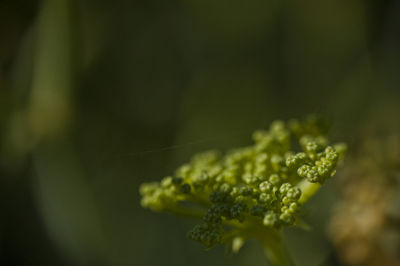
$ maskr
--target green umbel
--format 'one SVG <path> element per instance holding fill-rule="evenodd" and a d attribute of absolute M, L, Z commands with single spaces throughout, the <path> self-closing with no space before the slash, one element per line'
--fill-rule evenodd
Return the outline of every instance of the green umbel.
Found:
<path fill-rule="evenodd" d="M 329 145 L 326 124 L 313 116 L 302 122 L 293 119 L 287 123 L 280 121 L 273 122 L 268 130 L 257 130 L 253 135 L 254 144 L 246 147 L 235 149 L 222 156 L 216 151 L 209 151 L 195 155 L 190 162 L 179 167 L 173 176 L 164 177 L 161 182 L 145 183 L 139 188 L 142 198 L 141 205 L 154 211 L 164 211 L 187 216 L 199 218 L 203 220 L 188 233 L 189 238 L 202 243 L 208 248 L 221 243 L 231 245 L 238 239 L 258 238 L 263 244 L 268 237 L 265 232 L 269 232 L 275 239 L 282 227 L 295 225 L 298 221 L 298 212 L 300 208 L 318 189 L 324 181 L 334 175 L 338 160 L 343 157 L 345 150 L 345 144 Z M 272 248 L 265 247 L 271 251 L 269 257 L 279 261 L 279 254 Z M 299 151 L 295 152 L 296 147 Z"/>

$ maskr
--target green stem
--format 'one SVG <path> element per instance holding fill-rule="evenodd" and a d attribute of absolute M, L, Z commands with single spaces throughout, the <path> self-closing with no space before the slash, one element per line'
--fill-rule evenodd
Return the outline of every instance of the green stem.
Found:
<path fill-rule="evenodd" d="M 300 199 L 299 198 L 299 203 L 303 204 L 309 200 L 319 189 L 321 186 L 321 184 L 319 183 L 311 183 L 305 179 L 303 180 L 297 184 L 297 187 L 301 189 L 302 193 Z"/>
<path fill-rule="evenodd" d="M 265 233 L 257 236 L 257 237 L 263 246 L 265 254 L 269 261 L 271 265 L 276 266 L 293 266 L 295 265 L 292 260 L 288 250 L 282 238 L 280 231 L 273 229 L 264 229 Z"/>
<path fill-rule="evenodd" d="M 36 34 L 35 58 L 32 81 L 32 88 L 30 94 L 30 100 L 28 112 L 29 126 L 35 140 L 64 133 L 72 121 L 73 106 L 73 91 L 75 78 L 73 48 L 74 44 L 72 36 L 72 18 L 75 14 L 72 5 L 73 0 L 44 0 L 38 15 Z"/>

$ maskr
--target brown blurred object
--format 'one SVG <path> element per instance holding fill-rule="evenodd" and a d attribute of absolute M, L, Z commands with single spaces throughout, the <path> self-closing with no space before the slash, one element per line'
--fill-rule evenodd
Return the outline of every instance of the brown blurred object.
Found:
<path fill-rule="evenodd" d="M 329 235 L 334 244 L 341 260 L 347 265 L 400 265 L 400 210 L 399 206 L 400 192 L 400 127 L 398 121 L 395 117 L 400 111 L 396 103 L 374 110 L 373 114 L 365 120 L 366 124 L 359 132 L 359 141 L 355 146 L 349 159 L 346 163 L 341 176 L 338 180 L 340 194 L 341 198 L 335 208 L 328 230 Z"/>

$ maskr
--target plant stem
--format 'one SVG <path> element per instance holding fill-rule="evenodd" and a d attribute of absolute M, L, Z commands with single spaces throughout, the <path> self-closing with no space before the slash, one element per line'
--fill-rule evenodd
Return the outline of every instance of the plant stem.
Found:
<path fill-rule="evenodd" d="M 271 229 L 264 230 L 263 235 L 258 235 L 257 237 L 262 244 L 264 249 L 264 252 L 269 261 L 271 265 L 276 266 L 293 266 L 295 265 L 292 260 L 288 250 L 282 239 L 281 233 L 279 230 Z"/>
<path fill-rule="evenodd" d="M 71 0 L 45 0 L 41 2 L 41 7 L 38 17 L 36 33 L 35 59 L 33 71 L 32 84 L 32 88 L 30 94 L 30 101 L 28 109 L 28 121 L 30 129 L 33 134 L 33 139 L 38 140 L 47 137 L 65 133 L 72 121 L 73 106 L 73 101 L 72 92 L 75 84 L 73 48 L 74 44 L 72 36 L 72 30 L 71 21 L 74 14 Z"/>
<path fill-rule="evenodd" d="M 312 196 L 318 191 L 321 186 L 321 184 L 319 183 L 311 183 L 304 179 L 305 180 L 303 180 L 297 184 L 297 187 L 301 189 L 302 193 L 302 194 L 299 200 L 299 203 L 303 204 L 308 201 L 308 199 Z"/>

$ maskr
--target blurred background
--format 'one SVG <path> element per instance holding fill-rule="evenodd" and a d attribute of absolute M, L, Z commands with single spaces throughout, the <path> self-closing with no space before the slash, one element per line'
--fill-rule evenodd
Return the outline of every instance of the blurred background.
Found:
<path fill-rule="evenodd" d="M 250 240 L 237 255 L 228 254 L 221 246 L 206 252 L 202 246 L 186 239 L 186 233 L 195 222 L 141 209 L 138 188 L 141 182 L 159 180 L 188 160 L 193 153 L 212 148 L 225 149 L 249 144 L 252 130 L 266 127 L 275 119 L 301 118 L 311 113 L 326 115 L 332 122 L 332 139 L 349 143 L 349 155 L 337 177 L 321 190 L 305 208 L 306 221 L 314 228 L 309 232 L 293 229 L 286 230 L 285 236 L 297 265 L 400 265 L 400 122 L 400 2 L 395 0 L 305 0 L 249 0 L 178 0 L 174 1 L 88 0 L 0 0 L 0 189 L 1 193 L 0 265 L 136 265 L 140 266 L 233 265 L 268 265 L 259 246 Z"/>

